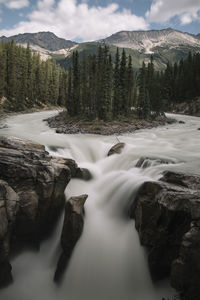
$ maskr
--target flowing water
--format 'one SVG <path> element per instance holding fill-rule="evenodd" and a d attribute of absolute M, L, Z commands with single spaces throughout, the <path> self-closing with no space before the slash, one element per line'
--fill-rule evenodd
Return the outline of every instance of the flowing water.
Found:
<path fill-rule="evenodd" d="M 128 133 L 118 137 L 120 141 L 127 143 L 121 154 L 107 157 L 107 153 L 111 146 L 118 142 L 116 136 L 78 135 L 67 135 L 57 134 L 41 120 L 57 113 L 50 111 L 9 117 L 6 121 L 7 127 L 0 129 L 0 134 L 25 138 L 44 144 L 51 154 L 75 159 L 79 166 L 88 168 L 93 175 L 93 179 L 87 182 L 76 179 L 71 180 L 65 191 L 67 199 L 72 195 L 79 195 L 85 193 L 89 195 L 85 205 L 85 220 L 83 233 L 75 248 L 61 285 L 57 286 L 53 281 L 53 277 L 57 260 L 60 252 L 59 242 L 62 226 L 63 216 L 59 221 L 51 237 L 43 241 L 39 251 L 27 250 L 16 256 L 12 260 L 14 282 L 8 287 L 0 290 L 0 300 L 137 300 L 149 300 L 174 299 L 175 292 L 166 280 L 156 284 L 152 283 L 149 273 L 145 249 L 140 246 L 138 235 L 134 226 L 134 221 L 129 219 L 127 215 L 128 208 L 141 184 L 147 180 L 156 180 L 160 178 L 163 171 L 168 170 L 185 171 L 193 173 L 200 173 L 200 130 L 200 119 L 195 117 L 175 116 L 178 120 L 184 120 L 185 124 L 178 123 L 154 129 L 141 130 L 133 134 Z M 169 164 L 162 164 L 154 160 L 147 169 L 135 168 L 135 166 L 140 156 L 169 159 L 173 162 Z"/>

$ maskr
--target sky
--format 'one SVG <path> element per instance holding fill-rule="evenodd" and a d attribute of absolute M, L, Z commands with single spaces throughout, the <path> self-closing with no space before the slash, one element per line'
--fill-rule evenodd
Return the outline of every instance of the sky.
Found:
<path fill-rule="evenodd" d="M 70 40 L 79 41 L 91 41 L 101 39 L 119 31 L 128 30 L 142 30 L 161 29 L 170 27 L 175 29 L 194 34 L 200 33 L 200 0 L 0 0 L 0 35 L 11 36 L 16 34 L 28 32 L 32 33 L 42 31 L 49 31 L 54 33 L 58 36 Z"/>

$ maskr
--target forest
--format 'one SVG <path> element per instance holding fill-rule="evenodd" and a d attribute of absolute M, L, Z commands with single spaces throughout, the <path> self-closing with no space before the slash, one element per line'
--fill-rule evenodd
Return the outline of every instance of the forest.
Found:
<path fill-rule="evenodd" d="M 181 60 L 173 65 L 169 62 L 164 72 L 157 71 L 154 66 L 153 55 L 148 63 L 144 62 L 140 70 L 134 72 L 134 67 L 130 56 L 127 56 L 124 48 L 121 56 L 117 48 L 114 60 L 109 51 L 109 47 L 105 45 L 100 45 L 98 49 L 98 53 L 94 55 L 84 55 L 80 60 L 78 51 L 73 52 L 72 63 L 68 71 L 64 70 L 52 60 L 42 61 L 38 53 L 33 53 L 30 49 L 29 44 L 26 48 L 16 45 L 14 41 L 8 43 L 0 42 L 0 100 L 5 110 L 12 111 L 21 111 L 35 106 L 35 105 L 43 107 L 47 105 L 56 106 L 66 106 L 68 113 L 71 117 L 106 120 L 120 119 L 121 117 L 146 119 L 150 119 L 161 114 L 165 111 L 170 111 L 174 104 L 190 101 L 200 94 L 200 53 L 194 54 L 189 53 L 186 60 Z"/>
<path fill-rule="evenodd" d="M 46 105 L 64 105 L 66 101 L 67 76 L 67 72 L 58 66 L 55 61 L 48 60 L 45 62 L 40 59 L 40 55 L 31 51 L 28 44 L 26 49 L 21 46 L 17 46 L 13 39 L 11 43 L 0 43 L 0 100 L 5 110 L 12 111 L 21 111 L 34 106 L 44 107 Z"/>

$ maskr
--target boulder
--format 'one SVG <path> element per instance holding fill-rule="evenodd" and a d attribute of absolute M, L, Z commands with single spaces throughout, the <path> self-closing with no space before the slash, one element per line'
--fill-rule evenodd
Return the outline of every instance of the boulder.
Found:
<path fill-rule="evenodd" d="M 92 175 L 88 169 L 84 168 L 78 168 L 76 172 L 75 178 L 81 179 L 87 181 L 91 180 L 92 179 Z"/>
<path fill-rule="evenodd" d="M 120 154 L 122 150 L 125 146 L 125 143 L 118 142 L 120 143 L 115 144 L 109 151 L 107 155 L 110 156 L 114 154 Z"/>
<path fill-rule="evenodd" d="M 70 160 L 52 157 L 46 152 L 44 146 L 30 141 L 12 137 L 0 137 L 0 188 L 2 189 L 0 201 L 0 264 L 4 264 L 2 269 L 9 270 L 8 258 L 11 240 L 20 241 L 38 241 L 43 233 L 47 232 L 59 211 L 64 204 L 64 190 L 71 177 L 73 172 L 76 173 L 76 164 Z M 4 279 L 0 276 L 0 282 Z"/>
<path fill-rule="evenodd" d="M 65 214 L 63 227 L 61 237 L 61 246 L 63 251 L 59 259 L 56 270 L 54 280 L 55 278 L 55 282 L 60 280 L 72 254 L 74 248 L 82 233 L 84 222 L 84 204 L 88 196 L 89 195 L 83 195 L 76 197 L 72 197 L 66 202 L 65 209 Z"/>
<path fill-rule="evenodd" d="M 170 171 L 164 173 L 163 178 L 157 182 L 145 182 L 141 187 L 131 209 L 131 216 L 135 218 L 135 226 L 139 233 L 141 244 L 148 248 L 148 258 L 151 275 L 155 279 L 161 279 L 171 274 L 171 285 L 181 293 L 182 299 L 187 300 L 198 299 L 200 292 L 199 280 L 200 274 L 200 194 L 200 175 L 189 175 L 181 173 L 175 173 Z"/>

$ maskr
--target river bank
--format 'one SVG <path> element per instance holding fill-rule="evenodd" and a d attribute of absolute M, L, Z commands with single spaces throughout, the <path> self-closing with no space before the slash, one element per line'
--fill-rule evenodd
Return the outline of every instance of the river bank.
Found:
<path fill-rule="evenodd" d="M 63 109 L 62 107 L 54 106 L 47 106 L 42 108 L 36 107 L 32 107 L 34 108 L 27 109 L 23 111 L 14 112 L 13 110 L 13 112 L 9 112 L 0 110 L 0 122 L 1 122 L 7 118 L 8 117 L 20 115 L 29 114 L 33 113 L 38 112 L 46 111 L 57 110 L 58 112 Z"/>
<path fill-rule="evenodd" d="M 114 121 L 110 121 L 106 122 L 101 120 L 88 121 L 84 120 L 77 120 L 70 118 L 66 117 L 66 112 L 62 112 L 57 115 L 46 119 L 45 120 L 48 124 L 50 128 L 55 128 L 56 133 L 73 134 L 81 133 L 84 134 L 90 134 L 109 135 L 118 134 L 118 135 L 129 132 L 130 133 L 140 129 L 146 129 L 165 125 L 167 124 L 171 124 L 176 122 L 176 120 L 172 118 L 167 118 L 166 116 L 162 116 L 158 117 L 154 120 L 145 120 L 133 119 L 135 120 L 127 119 Z"/>

